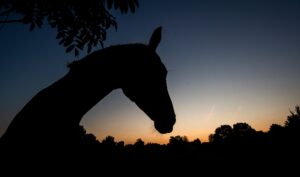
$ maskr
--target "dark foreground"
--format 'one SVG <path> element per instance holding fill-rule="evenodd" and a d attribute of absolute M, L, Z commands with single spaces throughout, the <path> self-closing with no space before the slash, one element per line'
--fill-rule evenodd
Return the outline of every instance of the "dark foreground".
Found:
<path fill-rule="evenodd" d="M 209 136 L 209 143 L 203 143 L 198 139 L 190 141 L 185 137 L 180 136 L 170 137 L 169 144 L 163 145 L 153 143 L 145 144 L 140 138 L 132 145 L 125 145 L 123 141 L 119 142 L 115 142 L 113 136 L 108 136 L 101 142 L 97 140 L 95 136 L 91 134 L 87 134 L 82 126 L 78 127 L 78 132 L 71 138 L 67 138 L 75 141 L 38 141 L 31 144 L 24 141 L 14 141 L 22 143 L 16 144 L 10 144 L 0 139 L 0 176 L 82 176 L 165 176 L 210 176 L 214 175 L 231 176 L 299 176 L 300 166 L 300 109 L 297 105 L 295 112 L 288 116 L 284 126 L 272 124 L 268 132 L 255 131 L 251 126 L 246 123 L 237 123 L 232 126 L 228 125 L 222 125 L 216 129 L 214 133 Z M 47 144 L 42 144 L 39 142 L 44 142 Z"/>
<path fill-rule="evenodd" d="M 105 147 L 100 144 L 93 146 L 57 150 L 51 149 L 40 151 L 37 149 L 34 151 L 30 150 L 19 153 L 16 148 L 7 150 L 7 152 L 1 151 L 2 156 L 1 161 L 2 174 L 10 174 L 12 176 L 20 174 L 27 175 L 50 174 L 54 175 L 63 174 L 73 175 L 82 174 L 97 176 L 103 176 L 103 174 L 120 175 L 139 175 L 143 176 L 153 174 L 161 175 L 165 174 L 169 176 L 179 174 L 224 174 L 237 176 L 252 175 L 268 175 L 281 174 L 285 176 L 297 176 L 300 165 L 299 160 L 299 145 L 295 144 L 285 145 L 218 145 L 206 143 L 197 145 L 189 143 L 182 146 L 174 147 L 165 145 L 149 144 L 140 147 L 136 146 L 115 147 L 112 149 Z"/>

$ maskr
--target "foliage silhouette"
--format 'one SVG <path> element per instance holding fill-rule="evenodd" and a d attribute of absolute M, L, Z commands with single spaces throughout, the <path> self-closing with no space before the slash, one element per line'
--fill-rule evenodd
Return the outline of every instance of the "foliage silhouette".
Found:
<path fill-rule="evenodd" d="M 239 143 L 250 143 L 254 140 L 256 132 L 249 124 L 245 123 L 237 123 L 233 125 L 233 136 L 234 140 L 232 141 Z"/>
<path fill-rule="evenodd" d="M 169 142 L 169 144 L 167 145 L 172 146 L 180 146 L 186 144 L 188 142 L 188 138 L 186 136 L 182 136 L 179 135 L 175 136 L 171 136 Z"/>
<path fill-rule="evenodd" d="M 214 134 L 209 135 L 209 141 L 212 143 L 219 143 L 230 142 L 233 136 L 233 131 L 231 126 L 229 125 L 222 125 L 216 129 Z"/>
<path fill-rule="evenodd" d="M 207 172 L 211 174 L 230 171 L 230 173 L 241 175 L 237 171 L 243 171 L 253 175 L 265 173 L 269 175 L 274 174 L 283 173 L 288 176 L 297 172 L 297 163 L 292 163 L 299 158 L 299 145 L 293 143 L 295 139 L 286 138 L 290 136 L 300 139 L 300 134 L 291 135 L 292 132 L 288 131 L 289 126 L 284 126 L 272 124 L 268 132 L 256 131 L 248 123 L 237 123 L 232 126 L 228 125 L 222 125 L 216 129 L 214 134 L 211 134 L 212 140 L 208 143 L 202 143 L 198 138 L 190 142 L 186 136 L 170 136 L 169 143 L 166 145 L 151 143 L 145 144 L 142 139 L 138 139 L 133 145 L 128 145 L 124 146 L 118 155 L 120 157 L 113 160 L 113 164 L 123 164 L 121 165 L 128 164 L 137 166 L 146 162 L 150 163 L 152 167 L 159 168 L 160 165 L 164 166 L 166 163 L 176 169 L 166 172 L 170 175 L 177 174 L 180 172 L 187 174 L 188 169 L 196 168 L 200 168 L 202 172 Z M 296 111 L 287 116 L 287 121 L 298 119 L 297 106 Z M 294 124 L 296 129 L 300 128 L 298 124 Z"/>
<path fill-rule="evenodd" d="M 285 122 L 286 137 L 285 137 L 291 145 L 292 146 L 295 148 L 300 148 L 300 137 L 299 139 L 300 131 L 300 108 L 297 104 L 297 106 L 295 106 L 295 111 L 290 111 L 290 115 L 288 116 L 286 121 Z"/>
<path fill-rule="evenodd" d="M 116 141 L 115 143 L 114 137 L 109 135 L 109 136 L 106 137 L 102 142 L 103 145 L 110 147 L 114 147 L 116 145 Z"/>
<path fill-rule="evenodd" d="M 153 32 L 148 44 L 131 44 L 114 46 L 97 51 L 87 56 L 81 60 L 69 64 L 70 72 L 53 84 L 41 91 L 31 99 L 15 117 L 2 137 L 2 142 L 9 147 L 13 146 L 17 146 L 31 149 L 37 145 L 45 149 L 50 147 L 59 148 L 65 145 L 67 149 L 78 145 L 80 141 L 95 142 L 95 137 L 91 135 L 85 135 L 83 139 L 79 135 L 86 133 L 79 124 L 84 114 L 87 112 L 105 96 L 115 89 L 121 88 L 126 96 L 131 100 L 153 120 L 155 128 L 161 133 L 168 133 L 172 131 L 176 120 L 172 102 L 168 93 L 166 80 L 167 70 L 156 53 L 155 50 L 161 39 L 161 26 Z M 107 137 L 107 142 L 113 142 L 111 137 Z M 110 145 L 115 147 L 115 144 Z"/>
<path fill-rule="evenodd" d="M 255 141 L 255 137 L 257 134 L 257 133 L 251 126 L 246 123 L 237 123 L 233 125 L 233 129 L 230 125 L 223 125 L 219 127 L 215 130 L 215 133 L 210 135 L 209 137 L 209 141 L 212 143 L 223 144 L 245 144 L 252 143 L 252 141 Z"/>
<path fill-rule="evenodd" d="M 291 115 L 288 116 L 286 121 L 285 123 L 285 127 L 289 129 L 296 130 L 300 130 L 298 129 L 300 126 L 300 107 L 297 105 L 295 108 L 295 112 L 291 111 L 290 110 Z"/>
<path fill-rule="evenodd" d="M 276 124 L 272 124 L 270 127 L 269 131 L 268 132 L 269 139 L 271 143 L 276 144 L 285 143 L 286 141 L 286 137 L 285 139 L 286 133 L 286 131 L 284 127 L 280 125 Z"/>
<path fill-rule="evenodd" d="M 114 174 L 121 171 L 121 175 L 128 174 L 133 174 L 137 168 L 147 171 L 150 167 L 144 164 L 151 164 L 151 173 L 155 174 L 165 172 L 169 175 L 175 175 L 181 172 L 188 173 L 189 169 L 200 169 L 202 173 L 217 174 L 221 172 L 224 173 L 241 175 L 240 171 L 246 172 L 251 175 L 262 174 L 271 175 L 281 173 L 287 176 L 294 176 L 298 169 L 298 163 L 294 163 L 299 159 L 299 144 L 295 143 L 299 140 L 300 134 L 290 134 L 294 132 L 288 130 L 291 126 L 272 124 L 268 132 L 256 131 L 248 123 L 237 123 L 232 126 L 228 125 L 222 125 L 216 129 L 215 133 L 210 135 L 218 137 L 216 142 L 201 143 L 199 139 L 189 142 L 186 136 L 171 136 L 167 145 L 154 143 L 149 143 L 145 144 L 143 140 L 139 138 L 133 145 L 131 144 L 124 145 L 124 141 L 116 142 L 113 136 L 107 136 L 101 143 L 93 138 L 90 138 L 82 126 L 78 131 L 78 135 L 83 139 L 90 139 L 93 143 L 89 143 L 83 140 L 81 152 L 76 154 L 76 159 L 81 153 L 80 162 L 84 162 L 87 167 L 83 168 L 81 163 L 80 169 L 85 169 L 92 170 L 91 165 L 97 170 L 115 167 L 116 171 L 111 172 Z M 297 106 L 296 111 L 287 116 L 287 121 L 298 119 Z M 300 129 L 299 124 L 293 124 L 295 129 Z M 167 163 L 169 167 L 176 170 L 168 170 L 171 168 L 166 168 Z M 78 163 L 78 159 L 72 164 Z"/>
<path fill-rule="evenodd" d="M 144 141 L 140 138 L 138 138 L 134 144 L 135 147 L 139 148 L 144 146 L 145 145 Z"/>
<path fill-rule="evenodd" d="M 106 31 L 112 27 L 117 29 L 117 23 L 115 17 L 108 11 L 113 8 L 120 11 L 122 13 L 126 13 L 130 10 L 133 14 L 139 5 L 137 0 L 89 0 L 85 1 L 79 0 L 46 0 L 42 1 L 38 0 L 25 0 L 27 1 L 19 0 L 2 0 L 0 3 L 0 17 L 5 18 L 0 23 L 4 24 L 11 23 L 22 23 L 30 26 L 30 32 L 37 27 L 41 28 L 44 22 L 47 21 L 51 27 L 57 29 L 57 34 L 56 38 L 59 40 L 59 44 L 64 46 L 66 48 L 66 52 L 74 51 L 76 57 L 81 49 L 82 50 L 87 46 L 88 53 L 99 44 L 103 47 L 103 42 L 106 38 Z M 18 19 L 10 19 L 10 17 L 14 18 L 18 17 Z"/>
<path fill-rule="evenodd" d="M 196 146 L 200 146 L 201 144 L 201 140 L 198 138 L 197 138 L 191 143 L 194 144 Z"/>

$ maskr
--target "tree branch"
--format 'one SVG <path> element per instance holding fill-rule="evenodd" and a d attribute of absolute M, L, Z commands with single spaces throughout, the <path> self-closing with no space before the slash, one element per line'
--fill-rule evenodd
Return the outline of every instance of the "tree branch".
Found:
<path fill-rule="evenodd" d="M 5 11 L 0 13 L 0 16 L 7 15 L 11 13 L 14 9 L 15 8 L 11 8 Z"/>

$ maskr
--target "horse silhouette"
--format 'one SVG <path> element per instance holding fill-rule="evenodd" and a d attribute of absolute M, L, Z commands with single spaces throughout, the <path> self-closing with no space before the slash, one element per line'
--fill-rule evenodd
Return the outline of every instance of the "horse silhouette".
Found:
<path fill-rule="evenodd" d="M 72 144 L 81 119 L 89 110 L 114 89 L 121 88 L 126 96 L 131 100 L 151 118 L 157 131 L 161 133 L 167 133 L 171 132 L 175 123 L 175 115 L 172 103 L 168 93 L 166 79 L 167 71 L 160 58 L 155 51 L 161 39 L 161 27 L 158 27 L 153 33 L 148 44 L 130 44 L 113 46 L 96 51 L 77 61 L 72 62 L 69 66 L 70 70 L 66 75 L 48 87 L 36 94 L 13 119 L 2 138 L 2 143 L 26 146 L 32 144 L 47 145 L 52 144 Z"/>

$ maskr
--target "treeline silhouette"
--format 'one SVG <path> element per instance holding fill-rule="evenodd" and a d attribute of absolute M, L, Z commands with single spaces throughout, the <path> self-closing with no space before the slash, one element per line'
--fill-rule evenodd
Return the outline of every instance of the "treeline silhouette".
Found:
<path fill-rule="evenodd" d="M 86 133 L 83 127 L 81 127 L 81 145 L 89 152 L 85 155 L 98 159 L 102 159 L 108 162 L 116 163 L 137 162 L 156 162 L 181 163 L 198 162 L 198 164 L 205 165 L 211 164 L 219 167 L 224 165 L 226 167 L 233 165 L 240 167 L 244 165 L 262 167 L 266 165 L 272 165 L 272 168 L 285 166 L 299 164 L 300 130 L 300 109 L 297 105 L 294 111 L 290 111 L 290 115 L 288 115 L 284 125 L 272 124 L 267 132 L 257 131 L 246 123 L 237 123 L 232 126 L 228 125 L 222 125 L 214 130 L 216 131 L 209 136 L 209 142 L 201 142 L 198 138 L 190 142 L 186 136 L 171 136 L 167 144 L 145 143 L 141 138 L 137 139 L 135 143 L 125 145 L 124 141 L 116 142 L 113 136 L 108 136 L 100 142 L 94 135 Z"/>
<path fill-rule="evenodd" d="M 209 142 L 202 143 L 198 138 L 193 141 L 188 140 L 187 136 L 171 136 L 168 144 L 164 145 L 159 144 L 157 145 L 164 146 L 169 146 L 181 148 L 189 144 L 193 146 L 208 145 L 235 145 L 239 146 L 248 145 L 272 145 L 289 144 L 298 145 L 300 142 L 300 109 L 298 105 L 295 107 L 295 111 L 290 111 L 290 115 L 288 115 L 284 125 L 272 124 L 267 132 L 257 131 L 250 126 L 249 124 L 245 123 L 237 123 L 232 126 L 228 125 L 221 125 L 220 127 L 216 128 L 214 133 L 209 135 Z M 151 147 L 154 143 L 145 144 L 142 139 L 138 138 L 134 144 L 125 145 L 124 141 L 116 142 L 115 141 L 113 136 L 108 136 L 100 142 L 92 133 L 87 133 L 83 126 L 79 127 L 78 135 L 80 140 L 80 144 L 86 146 L 92 146 L 96 145 L 99 146 L 120 147 L 126 148 L 127 147 L 142 147 L 150 145 Z"/>
<path fill-rule="evenodd" d="M 278 173 L 291 174 L 297 171 L 299 165 L 300 131 L 300 109 L 297 105 L 294 111 L 290 111 L 290 115 L 288 115 L 284 125 L 272 124 L 267 132 L 257 131 L 246 123 L 237 123 L 232 126 L 228 125 L 222 125 L 214 130 L 216 131 L 209 136 L 209 142 L 201 142 L 198 138 L 191 141 L 185 136 L 170 136 L 168 144 L 146 143 L 139 137 L 134 144 L 127 144 L 123 141 L 116 142 L 113 136 L 108 136 L 100 142 L 93 134 L 87 133 L 83 126 L 79 126 L 77 135 L 78 141 L 77 147 L 69 147 L 64 153 L 52 154 L 56 151 L 41 152 L 36 161 L 40 166 L 40 161 L 47 159 L 53 160 L 55 165 L 65 166 L 64 164 L 70 165 L 72 169 L 84 169 L 90 172 L 113 167 L 115 169 L 126 168 L 127 172 L 121 171 L 130 175 L 138 165 L 143 170 L 155 169 L 155 173 L 160 169 L 170 174 L 176 174 L 178 170 L 187 172 L 189 168 L 197 168 L 208 171 L 212 174 L 220 172 L 239 176 L 242 175 L 235 170 L 242 170 L 247 174 L 258 175 L 255 173 L 274 174 Z M 28 160 L 34 158 L 30 153 L 22 159 L 18 158 L 6 159 L 5 163 L 10 163 L 10 167 L 18 164 L 25 165 Z M 171 166 L 176 169 L 168 171 L 165 166 Z M 53 166 L 47 166 L 48 170 L 53 170 Z M 151 167 L 147 165 L 151 163 Z M 121 173 L 117 171 L 114 173 Z"/>

